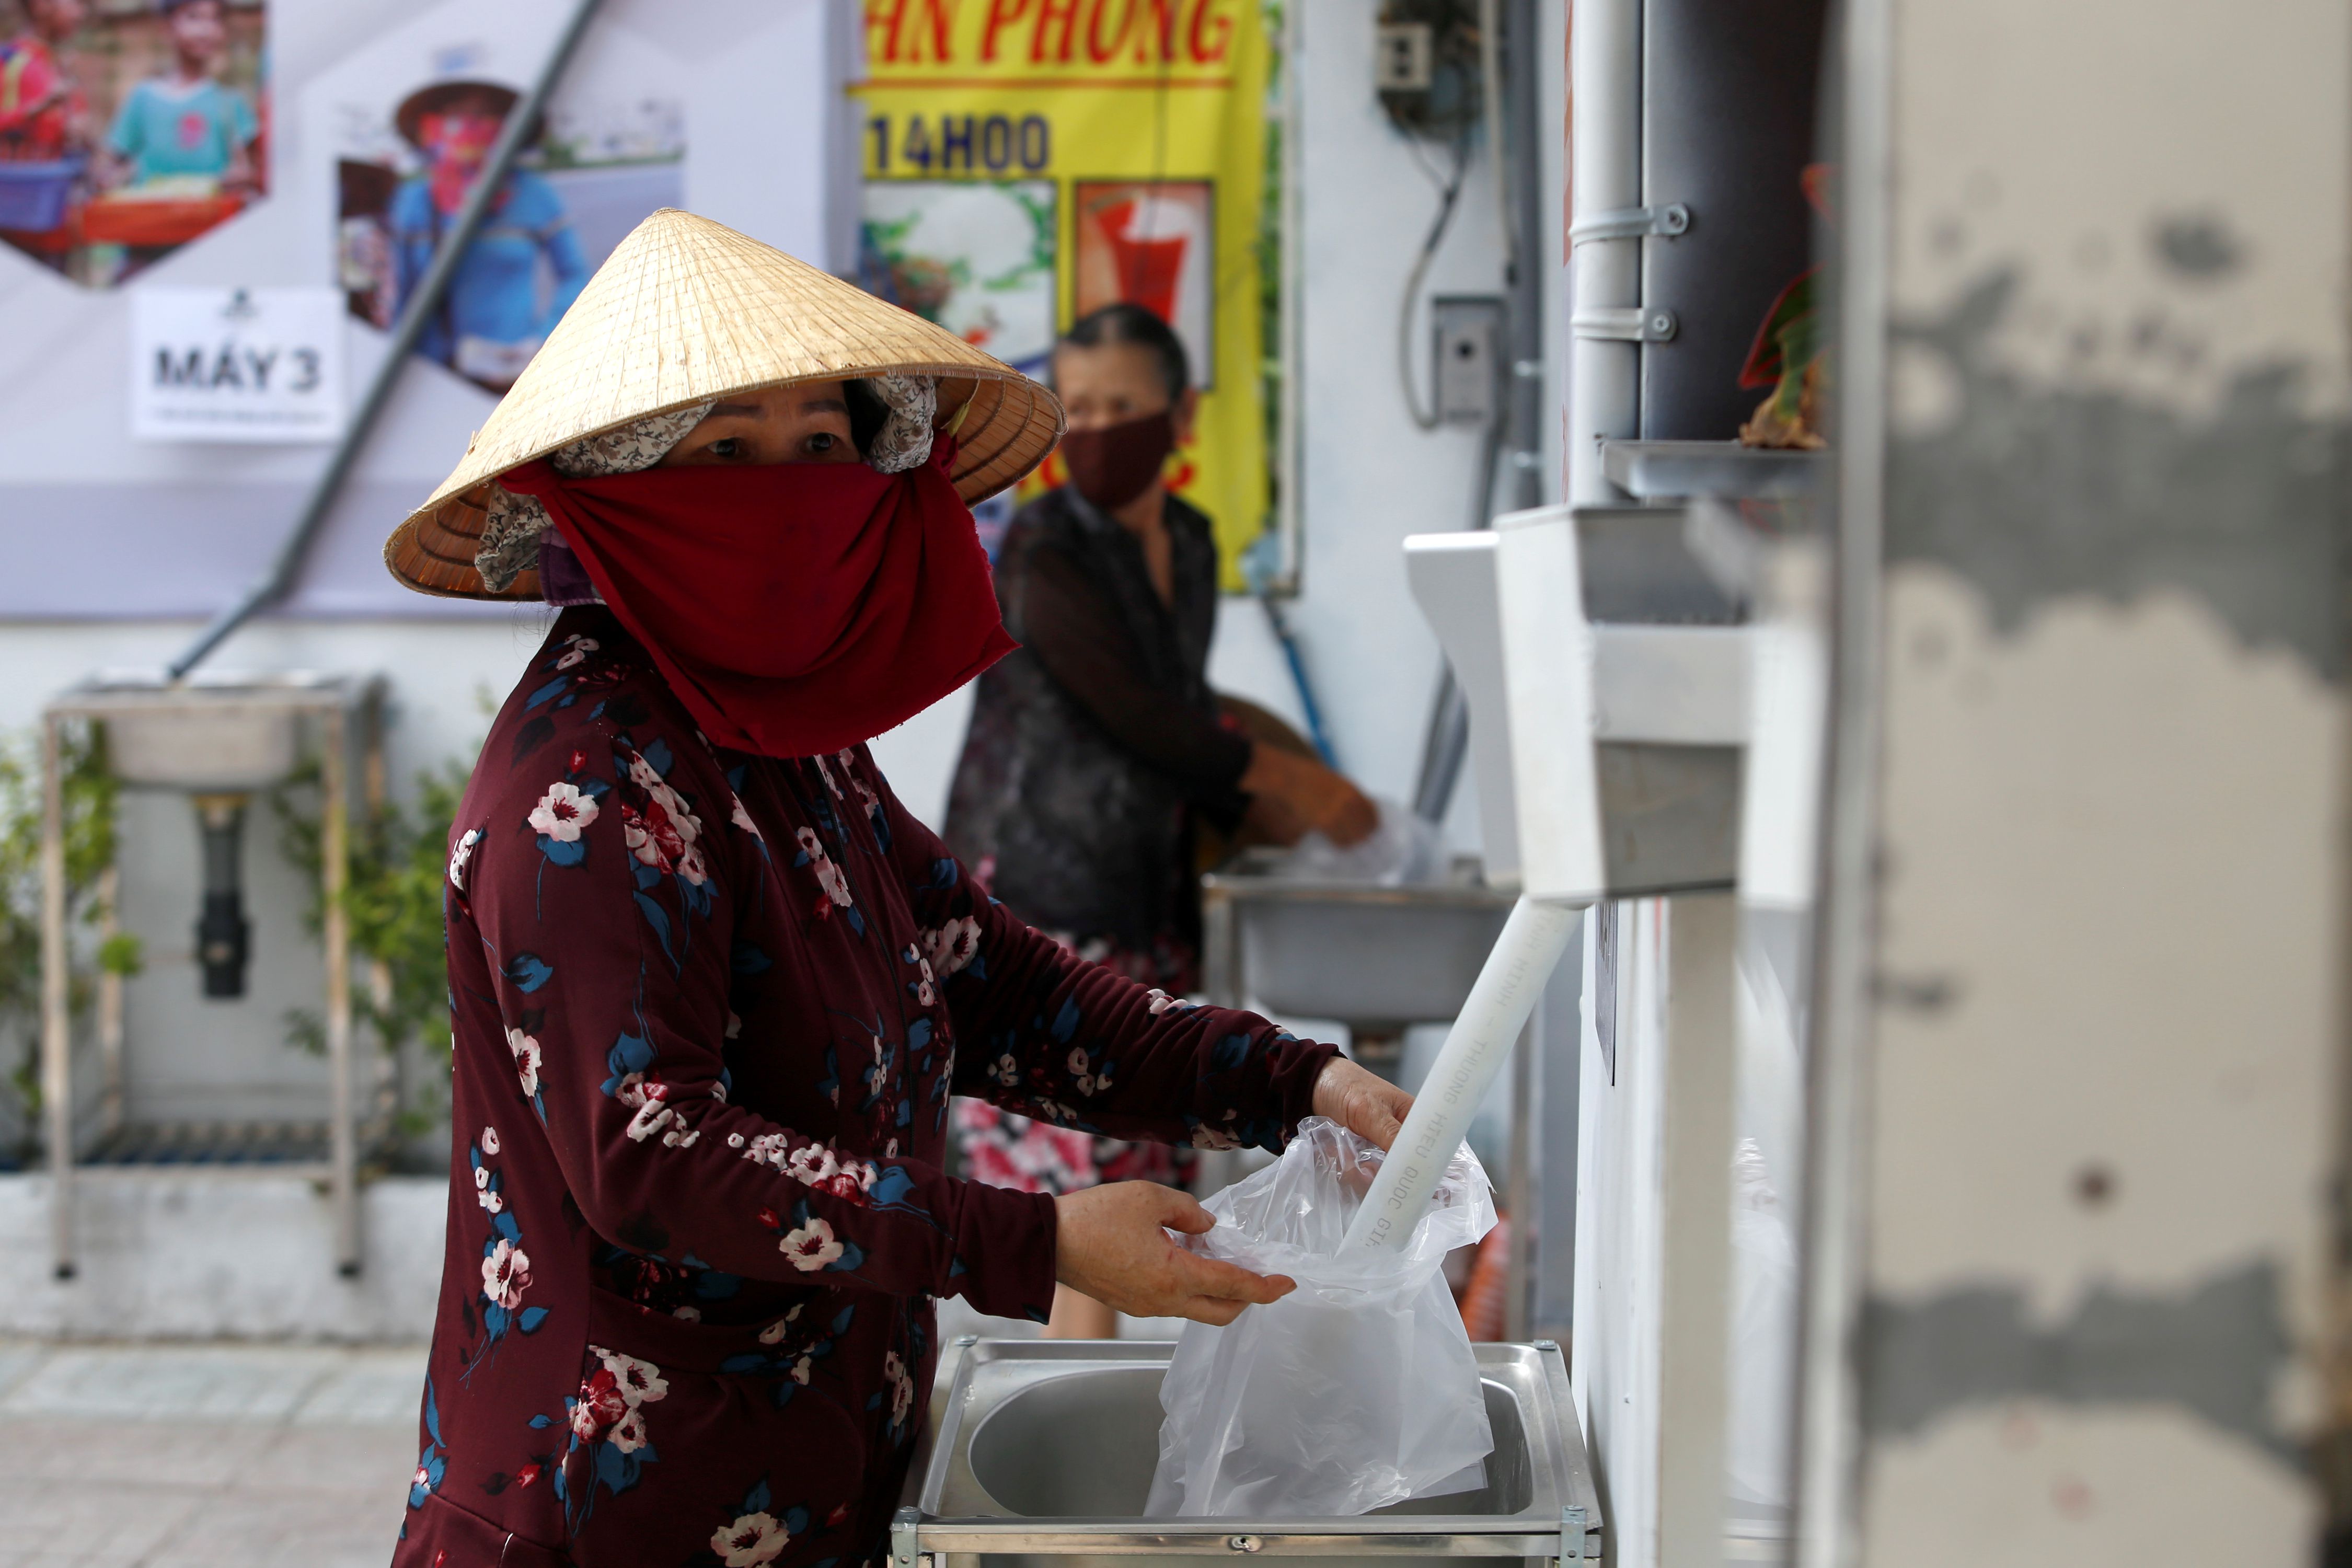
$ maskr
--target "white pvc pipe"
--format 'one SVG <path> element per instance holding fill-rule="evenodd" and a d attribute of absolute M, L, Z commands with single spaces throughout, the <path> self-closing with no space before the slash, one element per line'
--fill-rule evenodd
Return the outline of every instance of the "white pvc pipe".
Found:
<path fill-rule="evenodd" d="M 1578 0 L 1570 11 L 1570 218 L 1585 219 L 1643 205 L 1642 112 L 1643 0 Z M 1580 336 L 1564 321 L 1556 330 L 1566 335 L 1568 373 L 1563 393 L 1568 501 L 1581 507 L 1623 499 L 1603 476 L 1600 439 L 1640 435 L 1640 345 Z M 1571 245 L 1570 312 L 1642 305 L 1643 239 L 1587 239 Z"/>
<path fill-rule="evenodd" d="M 1523 897 L 1516 903 L 1425 1080 L 1404 1125 L 1342 1242 L 1342 1249 L 1402 1247 L 1412 1235 L 1489 1088 L 1501 1069 L 1576 926 L 1580 907 Z"/>

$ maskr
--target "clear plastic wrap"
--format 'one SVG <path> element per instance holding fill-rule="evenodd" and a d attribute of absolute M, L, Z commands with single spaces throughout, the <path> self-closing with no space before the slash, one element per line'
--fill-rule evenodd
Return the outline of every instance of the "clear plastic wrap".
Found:
<path fill-rule="evenodd" d="M 1402 1249 L 1340 1249 L 1349 1225 L 1384 1156 L 1374 1145 L 1323 1118 L 1307 1118 L 1277 1162 L 1207 1201 L 1219 1224 L 1204 1236 L 1176 1238 L 1195 1252 L 1297 1280 L 1298 1289 L 1273 1305 L 1248 1308 L 1231 1326 L 1187 1325 L 1163 1383 L 1160 1456 L 1145 1512 L 1152 1516 L 1287 1518 L 1359 1514 L 1396 1501 L 1478 1488 L 1493 1440 L 1468 1335 L 1440 1271 L 1447 1252 L 1480 1240 L 1497 1218 L 1487 1176 L 1465 1146 L 1456 1150 L 1433 1202 Z"/>
<path fill-rule="evenodd" d="M 1443 880 L 1446 868 L 1442 830 L 1395 802 L 1374 796 L 1377 819 L 1373 831 L 1354 845 L 1340 847 L 1319 831 L 1309 831 L 1283 858 L 1271 874 L 1286 879 L 1391 887 L 1421 885 Z"/>

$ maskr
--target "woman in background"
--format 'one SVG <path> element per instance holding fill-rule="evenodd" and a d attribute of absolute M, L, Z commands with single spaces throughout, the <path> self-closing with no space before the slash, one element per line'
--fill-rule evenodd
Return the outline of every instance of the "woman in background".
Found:
<path fill-rule="evenodd" d="M 1061 452 L 1070 482 L 1024 507 L 1008 529 L 995 570 L 1004 625 L 1023 646 L 981 678 L 969 736 L 954 783 L 944 837 L 952 849 L 1021 920 L 1127 977 L 1179 997 L 1197 985 L 1199 906 L 1192 839 L 1196 812 L 1229 828 L 1246 813 L 1262 836 L 1290 843 L 1311 828 L 1352 844 L 1376 826 L 1374 807 L 1349 782 L 1319 763 L 1250 740 L 1223 724 L 1204 675 L 1216 610 L 1218 555 L 1209 518 L 1164 487 L 1165 460 L 1190 434 L 1198 403 L 1181 342 L 1163 321 L 1139 305 L 1119 302 L 1084 317 L 1055 347 L 1052 377 L 1069 417 Z M 957 1110 L 968 1174 L 1003 1186 L 1056 1194 L 1111 1181 L 1146 1179 L 1181 1185 L 1190 1177 L 1190 1151 L 1097 1137 L 964 1100 Z M 1048 1332 L 1060 1337 L 1110 1337 L 1117 1324 L 1110 1309 L 1065 1288 L 1057 1289 Z"/>

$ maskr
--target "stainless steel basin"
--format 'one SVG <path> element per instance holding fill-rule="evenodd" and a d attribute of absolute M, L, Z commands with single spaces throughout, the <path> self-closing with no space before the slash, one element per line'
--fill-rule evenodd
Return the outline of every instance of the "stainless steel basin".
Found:
<path fill-rule="evenodd" d="M 1455 1017 L 1510 910 L 1512 896 L 1474 882 L 1395 888 L 1300 882 L 1257 873 L 1246 866 L 1202 879 L 1207 990 L 1213 1001 L 1236 1005 L 1251 1000 L 1280 1015 L 1343 1020 L 1360 1034 L 1392 1037 L 1410 1025 Z"/>
<path fill-rule="evenodd" d="M 124 784 L 205 792 L 245 792 L 268 787 L 289 775 L 298 764 L 301 715 L 320 707 L 322 695 L 331 697 L 338 682 L 330 678 L 299 673 L 170 684 L 152 678 L 109 676 L 74 692 L 79 708 L 106 721 L 110 766 Z"/>
<path fill-rule="evenodd" d="M 1476 1345 L 1496 1447 L 1480 1490 L 1412 1500 L 1359 1517 L 1322 1519 L 1148 1519 L 1141 1514 L 1158 1457 L 1160 1383 L 1173 1346 L 1166 1342 L 986 1342 L 968 1344 L 940 1410 L 935 1432 L 916 1463 L 893 1540 L 894 1568 L 1082 1568 L 1149 1560 L 1164 1567 L 1231 1561 L 1236 1555 L 1374 1557 L 1401 1566 L 1475 1557 L 1558 1560 L 1565 1529 L 1578 1556 L 1600 1554 L 1600 1520 L 1559 1352 L 1550 1345 Z"/>

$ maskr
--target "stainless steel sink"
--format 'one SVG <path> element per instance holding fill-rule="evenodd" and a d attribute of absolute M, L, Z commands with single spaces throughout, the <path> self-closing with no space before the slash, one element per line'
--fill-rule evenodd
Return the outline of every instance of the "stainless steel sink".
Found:
<path fill-rule="evenodd" d="M 1251 1001 L 1279 1014 L 1345 1021 L 1360 1036 L 1393 1037 L 1412 1024 L 1446 1021 L 1456 1016 L 1509 912 L 1513 898 L 1463 875 L 1449 883 L 1396 888 L 1304 882 L 1266 874 L 1246 860 L 1235 869 L 1203 878 L 1204 987 L 1213 1000 L 1233 1006 Z"/>
<path fill-rule="evenodd" d="M 1574 1557 L 1600 1555 L 1600 1518 L 1560 1354 L 1554 1345 L 1475 1345 L 1496 1447 L 1481 1489 L 1409 1501 L 1358 1517 L 1299 1519 L 1151 1519 L 1141 1514 L 1159 1453 L 1160 1387 L 1173 1345 L 1165 1342 L 979 1342 L 966 1344 L 931 1436 L 916 1462 L 893 1537 L 894 1568 L 1080 1568 L 1148 1561 L 1166 1568 L 1234 1561 L 1235 1555 L 1375 1557 L 1400 1567 L 1473 1557 L 1559 1560 L 1565 1533 Z"/>
<path fill-rule="evenodd" d="M 298 763 L 302 716 L 333 701 L 342 682 L 336 678 L 297 672 L 241 678 L 198 679 L 182 685 L 138 674 L 107 674 L 68 694 L 79 710 L 106 721 L 110 770 L 123 784 L 204 792 L 238 793 L 264 789 L 288 776 Z"/>

